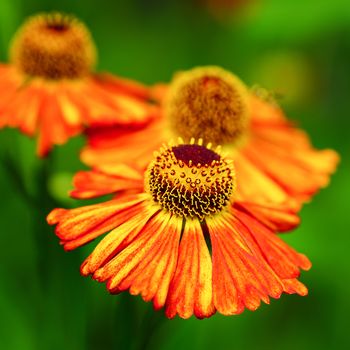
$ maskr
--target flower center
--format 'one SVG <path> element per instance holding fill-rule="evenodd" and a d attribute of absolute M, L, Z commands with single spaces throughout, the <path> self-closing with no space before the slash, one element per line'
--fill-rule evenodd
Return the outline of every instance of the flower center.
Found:
<path fill-rule="evenodd" d="M 170 87 L 165 106 L 166 114 L 176 133 L 187 141 L 192 137 L 199 138 L 203 138 L 204 142 L 210 142 L 216 144 L 236 143 L 245 135 L 249 120 L 248 95 L 247 89 L 241 81 L 232 74 L 218 67 L 210 67 L 201 67 L 185 72 L 179 73 L 174 79 Z"/>
<path fill-rule="evenodd" d="M 35 15 L 28 19 L 17 32 L 14 37 L 10 49 L 10 56 L 11 60 L 16 67 L 27 75 L 43 77 L 49 79 L 69 79 L 80 78 L 87 75 L 91 70 L 95 63 L 96 59 L 96 50 L 90 34 L 86 27 L 79 21 L 73 17 L 57 13 Z"/>
<path fill-rule="evenodd" d="M 174 146 L 169 146 L 160 150 L 155 159 L 149 166 L 146 173 L 146 190 L 151 194 L 154 201 L 159 204 L 165 209 L 176 215 L 183 217 L 196 217 L 202 220 L 207 216 L 217 213 L 224 209 L 230 201 L 235 189 L 235 176 L 232 161 L 226 159 L 220 154 L 219 147 L 214 151 L 210 149 L 211 145 L 203 146 L 200 138 L 198 144 L 194 144 L 194 139 L 192 139 L 190 144 L 181 144 Z"/>

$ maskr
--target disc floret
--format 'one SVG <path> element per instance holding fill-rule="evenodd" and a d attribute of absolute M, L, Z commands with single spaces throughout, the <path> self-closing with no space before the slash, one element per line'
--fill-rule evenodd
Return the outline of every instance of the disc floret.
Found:
<path fill-rule="evenodd" d="M 199 67 L 185 72 L 181 72 L 176 75 L 171 83 L 165 105 L 166 115 L 175 133 L 182 137 L 187 143 L 191 137 L 199 138 L 203 138 L 204 142 L 211 142 L 216 145 L 220 144 L 223 145 L 229 143 L 237 143 L 246 135 L 249 122 L 249 94 L 247 89 L 238 77 L 219 67 L 213 66 Z"/>
<path fill-rule="evenodd" d="M 10 48 L 10 59 L 15 66 L 26 75 L 55 80 L 65 78 L 70 79 L 81 78 L 91 72 L 96 60 L 96 49 L 90 34 L 88 30 L 82 22 L 72 16 L 54 12 L 36 15 L 28 19 L 19 29 L 12 40 L 12 44 Z"/>
<path fill-rule="evenodd" d="M 210 143 L 203 147 L 203 140 L 199 139 L 197 144 L 193 138 L 188 145 L 181 140 L 177 145 L 170 144 L 161 148 L 161 150 L 155 154 L 155 158 L 148 167 L 146 174 L 146 190 L 151 194 L 153 201 L 160 205 L 164 209 L 176 215 L 183 217 L 196 217 L 202 220 L 207 216 L 213 215 L 223 210 L 230 202 L 235 191 L 235 175 L 232 161 L 226 159 L 222 155 L 219 146 L 213 151 Z"/>

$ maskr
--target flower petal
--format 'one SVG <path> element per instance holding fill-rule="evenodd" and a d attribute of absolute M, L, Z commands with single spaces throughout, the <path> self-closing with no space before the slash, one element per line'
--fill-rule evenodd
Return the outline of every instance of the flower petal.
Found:
<path fill-rule="evenodd" d="M 199 318 L 210 317 L 215 311 L 212 298 L 212 264 L 210 255 L 198 220 L 187 219 L 184 230 L 179 249 L 179 257 L 174 278 L 171 284 L 167 301 L 166 302 L 166 313 L 167 317 L 172 318 L 177 314 L 182 318 L 188 318 L 193 314 Z"/>
<path fill-rule="evenodd" d="M 84 148 L 81 154 L 81 159 L 86 164 L 100 168 L 100 166 L 119 163 L 128 164 L 139 169 L 144 170 L 151 160 L 153 156 L 153 152 L 159 149 L 163 142 L 166 142 L 169 131 L 167 131 L 165 118 L 161 118 L 153 121 L 143 128 L 119 127 L 91 128 L 87 130 L 88 142 L 88 146 Z"/>
<path fill-rule="evenodd" d="M 149 301 L 153 299 L 155 308 L 158 309 L 164 306 L 168 292 L 169 286 L 176 267 L 182 220 L 176 217 L 171 217 L 165 229 L 161 230 L 161 234 L 158 238 L 153 247 L 137 266 L 119 285 L 118 290 L 124 290 L 130 288 L 130 293 L 134 295 L 141 294 L 144 301 Z"/>
<path fill-rule="evenodd" d="M 93 278 L 99 281 L 108 281 L 107 286 L 108 290 L 112 293 L 118 293 L 121 291 L 129 289 L 131 294 L 141 294 L 144 300 L 148 301 L 154 299 L 155 308 L 161 308 L 164 304 L 170 282 L 176 266 L 178 245 L 181 231 L 181 225 L 182 221 L 168 213 L 160 212 L 149 220 L 141 229 L 138 229 L 138 236 L 116 256 L 105 265 L 100 268 L 94 273 Z"/>
<path fill-rule="evenodd" d="M 300 218 L 297 214 L 299 207 L 291 208 L 290 204 L 263 203 L 265 204 L 247 202 L 249 203 L 236 201 L 235 205 L 239 207 L 244 211 L 255 217 L 258 221 L 262 223 L 275 232 L 283 232 L 288 231 L 297 227 L 300 223 Z"/>
<path fill-rule="evenodd" d="M 68 138 L 77 134 L 81 131 L 81 125 L 69 125 L 65 119 L 63 112 L 58 102 L 57 96 L 60 92 L 58 88 L 56 89 L 55 93 L 47 91 L 43 87 L 43 98 L 39 114 L 39 136 L 37 152 L 41 156 L 45 156 L 51 149 L 54 144 L 62 144 L 66 142 Z"/>
<path fill-rule="evenodd" d="M 234 156 L 237 181 L 237 198 L 242 201 L 246 201 L 262 203 L 264 202 L 275 203 L 281 203 L 283 204 L 291 201 L 291 199 L 283 188 L 278 185 L 253 162 L 248 158 L 239 153 Z M 292 199 L 291 206 L 294 206 L 294 200 Z"/>
<path fill-rule="evenodd" d="M 289 246 L 275 234 L 252 217 L 243 212 L 236 210 L 235 215 L 248 229 L 259 247 L 260 250 L 266 260 L 281 279 L 290 279 L 298 277 L 300 273 L 300 268 L 306 270 L 311 269 L 311 263 L 305 255 L 298 253 L 292 248 Z"/>
<path fill-rule="evenodd" d="M 237 222 L 231 214 L 227 214 L 227 217 L 207 219 L 207 222 L 212 244 L 213 272 L 213 288 L 214 302 L 215 306 L 220 313 L 227 315 L 238 314 L 242 312 L 245 307 L 251 310 L 255 310 L 260 306 L 260 299 L 267 303 L 269 302 L 269 295 L 277 299 L 283 291 L 283 287 L 281 282 L 277 276 L 256 251 L 255 247 L 251 244 L 249 231 Z"/>
<path fill-rule="evenodd" d="M 145 200 L 145 195 L 135 195 L 122 198 L 124 200 L 114 200 L 103 203 L 69 210 L 61 209 L 55 209 L 48 215 L 47 220 L 50 225 L 57 224 L 55 232 L 58 237 L 61 238 L 61 242 L 66 250 L 71 250 L 92 240 L 104 233 L 114 229 L 140 211 L 140 207 Z"/>
<path fill-rule="evenodd" d="M 133 125 L 144 124 L 155 117 L 159 112 L 157 107 L 150 105 L 148 101 L 149 97 L 149 89 L 143 86 L 130 80 L 126 80 L 105 74 L 99 74 L 93 76 L 89 81 L 84 91 L 84 98 L 94 102 L 94 108 L 98 109 L 103 107 L 103 119 L 100 113 L 90 113 L 88 123 L 95 126 L 99 125 L 114 124 L 123 125 L 121 124 Z"/>
<path fill-rule="evenodd" d="M 285 279 L 284 281 L 283 279 L 284 292 L 288 293 L 289 294 L 294 294 L 296 293 L 302 296 L 306 296 L 308 294 L 308 290 L 305 285 L 296 279 Z"/>
<path fill-rule="evenodd" d="M 317 191 L 328 184 L 330 174 L 335 171 L 339 158 L 336 152 L 329 150 L 325 150 L 321 151 L 314 149 L 306 133 L 296 127 L 286 119 L 281 109 L 268 102 L 263 101 L 256 97 L 252 97 L 252 114 L 251 137 L 249 141 L 241 151 L 242 157 L 254 164 L 261 174 L 269 177 L 272 181 L 289 195 L 294 197 L 299 201 L 307 201 Z"/>
<path fill-rule="evenodd" d="M 91 274 L 104 265 L 116 255 L 121 250 L 129 244 L 143 229 L 146 224 L 159 208 L 150 208 L 146 207 L 141 209 L 138 213 L 106 235 L 99 243 L 94 250 L 84 262 L 81 268 L 82 275 L 87 275 Z"/>
<path fill-rule="evenodd" d="M 92 198 L 114 193 L 121 191 L 134 190 L 132 191 L 142 192 L 144 184 L 142 174 L 125 165 L 114 165 L 112 170 L 115 175 L 95 170 L 89 171 L 79 171 L 74 177 L 74 190 L 70 193 L 73 198 Z"/>

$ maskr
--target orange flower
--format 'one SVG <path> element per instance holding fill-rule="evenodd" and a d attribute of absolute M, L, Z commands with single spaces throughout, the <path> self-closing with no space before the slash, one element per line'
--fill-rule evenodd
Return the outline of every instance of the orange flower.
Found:
<path fill-rule="evenodd" d="M 98 168 L 104 165 L 119 163 L 127 163 L 142 169 L 146 166 L 149 160 L 149 155 L 168 139 L 179 136 L 188 141 L 190 136 L 203 139 L 214 144 L 222 144 L 229 158 L 234 159 L 240 190 L 244 197 L 256 201 L 266 201 L 276 203 L 288 203 L 292 206 L 297 206 L 306 201 L 321 188 L 327 186 L 330 174 L 334 172 L 338 161 L 338 155 L 332 150 L 317 151 L 313 148 L 307 135 L 287 120 L 282 111 L 276 104 L 248 91 L 242 82 L 232 74 L 217 67 L 204 67 L 177 74 L 169 88 L 165 86 L 158 86 L 153 93 L 164 102 L 164 118 L 150 122 L 146 127 L 133 129 L 93 128 L 87 131 L 89 143 L 82 153 L 81 158 L 87 164 Z"/>
<path fill-rule="evenodd" d="M 209 317 L 217 311 L 225 315 L 239 314 L 245 309 L 256 310 L 262 301 L 269 304 L 269 297 L 278 298 L 283 292 L 307 295 L 307 288 L 297 280 L 301 269 L 309 269 L 311 265 L 307 257 L 294 251 L 275 234 L 275 228 L 291 229 L 300 221 L 295 214 L 266 204 L 250 203 L 237 199 L 236 177 L 232 161 L 225 158 L 218 148 L 212 151 L 210 143 L 205 147 L 200 139 L 198 143 L 182 144 L 164 146 L 149 165 L 144 178 L 143 171 L 124 165 L 109 166 L 104 169 L 78 173 L 75 179 L 74 197 L 87 198 L 118 192 L 118 196 L 107 202 L 69 210 L 56 208 L 48 215 L 48 224 L 56 225 L 56 232 L 66 250 L 72 250 L 108 232 L 81 266 L 81 272 L 84 276 L 91 275 L 97 281 L 106 282 L 109 292 L 113 294 L 128 290 L 133 295 L 140 294 L 145 301 L 152 301 L 156 310 L 165 306 L 167 317 L 172 318 L 177 314 L 184 319 L 194 315 L 199 318 Z"/>
<path fill-rule="evenodd" d="M 85 125 L 106 124 L 142 124 L 149 120 L 154 114 L 154 107 L 148 104 L 149 90 L 140 84 L 106 74 L 93 74 L 92 70 L 96 60 L 96 50 L 89 32 L 81 22 L 72 17 L 57 13 L 50 14 L 40 14 L 28 19 L 18 31 L 13 40 L 10 51 L 11 64 L 0 64 L 0 127 L 8 126 L 17 127 L 24 133 L 30 136 L 39 135 L 38 152 L 40 156 L 45 156 L 54 144 L 63 144 L 70 137 L 79 133 Z"/>

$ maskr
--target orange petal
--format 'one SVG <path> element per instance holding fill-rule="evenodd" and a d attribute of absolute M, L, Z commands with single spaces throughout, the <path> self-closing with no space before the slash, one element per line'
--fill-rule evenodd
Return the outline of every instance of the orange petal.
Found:
<path fill-rule="evenodd" d="M 300 273 L 299 268 L 306 270 L 311 269 L 311 263 L 305 255 L 298 253 L 290 247 L 275 234 L 256 220 L 245 213 L 235 209 L 235 216 L 247 227 L 254 238 L 264 257 L 269 264 L 277 274 L 277 275 L 283 279 L 291 279 L 299 276 Z"/>
<path fill-rule="evenodd" d="M 215 312 L 212 299 L 212 264 L 210 256 L 199 221 L 190 219 L 186 221 L 184 230 L 179 249 L 179 258 L 174 277 L 170 287 L 168 298 L 166 302 L 166 313 L 167 317 L 172 318 L 177 314 L 182 318 L 188 318 L 194 313 L 196 317 L 200 318 L 209 317 Z"/>
<path fill-rule="evenodd" d="M 81 272 L 83 275 L 87 275 L 91 274 L 104 265 L 120 251 L 130 244 L 134 239 L 143 229 L 146 224 L 150 219 L 159 209 L 155 207 L 141 209 L 141 210 L 135 215 L 105 236 L 99 243 L 94 250 L 84 262 L 81 267 Z"/>
<path fill-rule="evenodd" d="M 114 127 L 115 128 L 94 128 L 88 129 L 87 133 L 89 145 L 82 151 L 81 156 L 82 161 L 89 165 L 94 166 L 98 168 L 102 165 L 120 163 L 129 164 L 136 168 L 144 170 L 153 158 L 153 152 L 159 149 L 161 145 L 169 139 L 167 130 L 165 124 L 165 119 L 163 118 L 151 123 L 142 129 Z"/>
<path fill-rule="evenodd" d="M 238 154 L 234 157 L 236 173 L 237 181 L 237 200 L 244 201 L 262 203 L 266 202 L 271 203 L 280 203 L 283 205 L 291 200 L 285 190 L 278 185 L 253 162 L 242 154 Z M 295 205 L 293 200 L 291 206 Z"/>
<path fill-rule="evenodd" d="M 69 210 L 59 209 L 54 210 L 48 215 L 47 220 L 50 225 L 57 224 L 55 232 L 61 238 L 61 242 L 66 250 L 71 250 L 92 240 L 104 233 L 117 227 L 124 222 L 140 211 L 145 197 L 141 195 L 135 196 L 124 197 L 123 200 L 114 200 L 103 203 Z"/>
<path fill-rule="evenodd" d="M 99 269 L 94 273 L 93 278 L 101 282 L 108 281 L 108 289 L 112 291 L 118 288 L 119 285 L 125 277 L 127 277 L 131 270 L 136 267 L 145 256 L 145 252 L 149 252 L 152 247 L 154 248 L 155 242 L 159 242 L 158 237 L 161 233 L 161 229 L 164 229 L 164 226 L 169 218 L 168 214 L 164 217 L 165 221 L 162 220 L 163 212 L 150 219 L 146 226 L 143 229 L 138 239 L 131 244 L 119 254 L 105 265 Z"/>
<path fill-rule="evenodd" d="M 140 97 L 132 93 L 135 91 L 131 88 L 131 84 L 123 84 L 121 79 L 109 77 L 94 76 L 88 83 L 84 92 L 84 97 L 89 105 L 90 112 L 89 117 L 88 124 L 93 125 L 116 124 L 124 124 L 131 125 L 144 124 L 154 117 L 159 113 L 157 108 L 149 104 L 145 96 Z M 95 109 L 101 111 L 97 113 L 91 112 Z M 104 118 L 100 118 L 102 114 Z"/>
<path fill-rule="evenodd" d="M 284 293 L 285 292 L 289 294 L 294 294 L 296 293 L 302 296 L 306 296 L 308 294 L 308 290 L 306 287 L 306 286 L 296 279 L 285 279 L 287 280 L 283 280 Z"/>
<path fill-rule="evenodd" d="M 150 94 L 151 94 L 151 98 L 161 104 L 164 102 L 167 95 L 168 89 L 168 85 L 163 83 L 158 83 L 151 87 Z"/>
<path fill-rule="evenodd" d="M 98 171 L 79 171 L 74 177 L 74 189 L 71 193 L 71 196 L 75 198 L 91 198 L 101 196 L 108 194 L 115 193 L 119 191 L 134 190 L 141 193 L 143 189 L 143 178 L 141 173 L 137 172 L 129 167 L 121 165 L 117 165 L 113 167 L 113 171 L 119 175 L 113 175 Z"/>
<path fill-rule="evenodd" d="M 120 94 L 124 95 L 131 96 L 142 101 L 148 100 L 150 97 L 150 89 L 140 83 L 128 79 L 117 77 L 107 73 L 100 74 L 94 74 L 94 81 L 95 83 L 104 87 L 116 93 L 116 94 Z"/>
<path fill-rule="evenodd" d="M 61 108 L 63 117 L 66 123 L 71 126 L 77 126 L 85 124 L 85 114 L 86 108 L 83 106 L 75 104 L 70 98 L 72 87 L 67 84 L 62 83 L 62 85 L 60 93 L 57 97 L 59 104 Z"/>
<path fill-rule="evenodd" d="M 271 103 L 266 102 L 252 93 L 250 103 L 251 101 L 251 116 L 252 122 L 256 125 L 271 125 L 269 126 L 284 124 L 286 120 L 282 110 L 278 106 Z"/>
<path fill-rule="evenodd" d="M 0 64 L 0 72 L 1 76 L 0 85 L 0 127 L 9 126 L 15 126 L 13 119 L 13 115 L 9 109 L 13 108 L 14 103 L 13 103 L 16 98 L 21 79 L 15 79 L 17 78 L 13 70 L 10 65 Z"/>
<path fill-rule="evenodd" d="M 138 236 L 128 245 L 116 256 L 105 265 L 100 268 L 94 273 L 93 278 L 102 281 L 108 281 L 107 287 L 111 293 L 117 293 L 124 290 L 129 289 L 131 294 L 141 294 L 144 300 L 148 301 L 154 299 L 155 308 L 161 308 L 164 304 L 170 282 L 176 266 L 178 245 L 181 229 L 182 220 L 176 217 L 171 217 L 171 214 L 160 212 L 153 217 L 140 229 L 138 229 Z"/>
<path fill-rule="evenodd" d="M 24 85 L 24 80 L 16 82 L 10 77 L 8 77 L 6 89 L 0 95 L 0 117 L 3 121 L 4 125 L 21 128 L 21 131 L 31 136 L 35 133 L 38 119 L 38 114 L 41 98 L 41 93 L 29 85 Z M 21 86 L 22 83 L 24 86 Z"/>
<path fill-rule="evenodd" d="M 261 142 L 253 142 L 244 148 L 244 155 L 259 168 L 261 172 L 267 174 L 271 179 L 288 193 L 294 196 L 307 199 L 320 188 L 326 186 L 329 181 L 329 173 L 333 171 L 335 167 L 333 154 L 319 154 L 315 152 L 309 157 L 312 159 L 317 156 L 325 155 L 327 157 L 321 157 L 321 163 L 329 164 L 329 169 L 326 173 L 319 171 L 318 167 L 313 168 L 312 163 L 308 164 L 300 160 L 298 154 L 287 148 L 283 153 L 279 150 L 284 148 L 283 144 L 278 147 L 277 151 L 272 147 Z"/>
<path fill-rule="evenodd" d="M 261 299 L 268 304 L 270 296 L 278 298 L 284 289 L 279 279 L 256 251 L 254 246 L 250 242 L 250 235 L 246 228 L 236 222 L 230 214 L 226 220 L 223 216 L 220 221 L 218 218 L 208 219 L 207 222 L 212 244 L 213 270 L 213 286 L 214 302 L 215 306 L 220 313 L 227 315 L 238 314 L 242 312 L 246 306 L 249 310 L 255 310 L 259 307 Z"/>
<path fill-rule="evenodd" d="M 297 227 L 300 223 L 300 217 L 296 214 L 300 206 L 296 206 L 296 208 L 290 208 L 289 204 L 263 203 L 265 204 L 251 203 L 240 202 L 236 201 L 235 205 L 240 207 L 243 211 L 247 211 L 250 215 L 254 216 L 257 220 L 265 225 L 275 232 L 283 232 L 288 231 Z"/>
<path fill-rule="evenodd" d="M 42 96 L 39 91 L 31 89 L 30 90 L 27 95 L 27 99 L 25 104 L 26 110 L 24 114 L 22 114 L 22 121 L 18 124 L 22 132 L 28 135 L 34 135 L 37 129 L 39 121 L 39 111 L 41 107 L 42 100 Z"/>
<path fill-rule="evenodd" d="M 301 202 L 309 200 L 311 196 L 321 188 L 328 184 L 330 174 L 335 171 L 339 158 L 335 151 L 329 150 L 320 151 L 313 148 L 306 133 L 298 129 L 290 122 L 286 120 L 281 109 L 256 97 L 252 97 L 252 113 L 251 136 L 249 141 L 241 151 L 242 157 L 254 164 L 257 169 L 256 173 L 260 172 L 259 177 L 264 176 L 268 177 L 278 186 L 290 196 Z"/>
<path fill-rule="evenodd" d="M 57 94 L 59 94 L 59 89 L 57 89 L 54 94 L 50 92 L 45 92 L 40 110 L 39 119 L 40 119 L 39 128 L 38 155 L 45 156 L 51 149 L 54 144 L 64 144 L 68 139 L 70 137 L 77 134 L 82 127 L 78 125 L 68 125 L 65 119 L 57 98 Z"/>
<path fill-rule="evenodd" d="M 134 295 L 140 294 L 145 301 L 149 301 L 153 299 L 155 308 L 158 309 L 163 307 L 168 293 L 169 285 L 173 276 L 176 267 L 182 220 L 174 216 L 172 216 L 164 229 L 160 229 L 162 233 L 158 236 L 158 240 L 154 242 L 153 248 L 150 248 L 150 251 L 120 284 L 117 290 L 124 290 L 130 288 L 130 293 Z"/>

